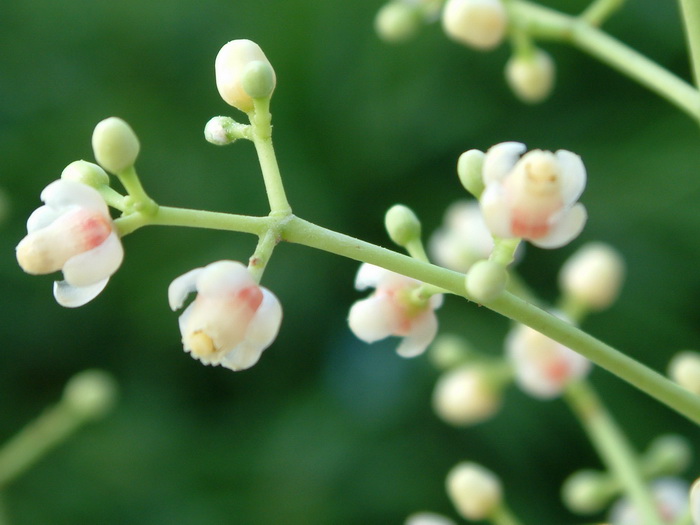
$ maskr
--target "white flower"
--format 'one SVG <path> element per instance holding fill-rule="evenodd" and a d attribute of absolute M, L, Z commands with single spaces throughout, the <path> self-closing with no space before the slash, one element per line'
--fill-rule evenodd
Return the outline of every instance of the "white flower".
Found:
<path fill-rule="evenodd" d="M 698 478 L 693 484 L 690 491 L 690 507 L 691 517 L 694 525 L 700 525 L 700 478 Z"/>
<path fill-rule="evenodd" d="M 50 184 L 42 191 L 41 200 L 46 204 L 33 212 L 27 222 L 27 235 L 17 246 L 17 260 L 24 271 L 31 274 L 47 274 L 62 270 L 65 281 L 54 282 L 54 295 L 58 303 L 66 307 L 78 307 L 90 301 L 104 289 L 110 277 L 119 267 L 123 258 L 123 249 L 105 202 L 97 190 L 84 184 L 70 180 L 61 179 Z"/>
<path fill-rule="evenodd" d="M 351 308 L 349 315 L 349 325 L 354 334 L 360 339 L 368 343 L 372 343 L 392 335 L 404 337 L 397 350 L 398 354 L 404 357 L 411 357 L 421 354 L 433 340 L 437 332 L 438 324 L 434 310 L 442 304 L 442 295 L 434 295 L 425 301 L 413 296 L 423 283 L 370 264 L 364 263 L 360 268 L 356 277 L 355 286 L 359 291 L 374 287 L 375 291 L 370 297 L 356 302 Z"/>
<path fill-rule="evenodd" d="M 501 0 L 448 0 L 442 12 L 442 23 L 445 33 L 451 38 L 474 48 L 487 50 L 496 47 L 504 38 L 507 26 L 507 13 Z"/>
<path fill-rule="evenodd" d="M 562 246 L 574 239 L 582 230 L 587 217 L 585 209 L 582 204 L 576 202 L 583 191 L 586 181 L 586 172 L 580 157 L 566 150 L 560 150 L 555 153 L 535 149 L 523 155 L 526 149 L 524 143 L 506 142 L 495 146 L 488 150 L 484 159 L 483 174 L 485 189 L 481 196 L 480 203 L 486 224 L 493 235 L 504 238 L 523 238 L 542 248 L 554 248 Z"/>
<path fill-rule="evenodd" d="M 506 347 L 507 356 L 514 367 L 517 382 L 521 389 L 536 398 L 547 399 L 553 398 L 561 394 L 563 390 L 570 381 L 585 376 L 590 369 L 590 362 L 581 355 L 525 325 L 519 325 L 507 336 Z"/>
<path fill-rule="evenodd" d="M 477 464 L 470 462 L 462 462 L 457 465 L 449 472 L 446 483 L 447 492 L 453 504 L 461 515 L 468 520 L 485 520 L 502 502 L 502 488 L 499 480 L 492 472 Z"/>
<path fill-rule="evenodd" d="M 486 226 L 477 201 L 464 201 L 456 202 L 449 206 L 445 214 L 443 226 L 434 233 L 430 240 L 429 248 L 433 257 L 438 264 L 453 270 L 466 273 L 476 261 L 488 258 L 493 249 L 494 243 L 490 232 Z"/>
<path fill-rule="evenodd" d="M 433 394 L 433 407 L 438 416 L 448 423 L 458 426 L 464 426 L 478 423 L 488 419 L 496 413 L 501 405 L 500 389 L 488 376 L 488 372 L 480 367 L 465 365 L 447 372 L 442 375 L 436 384 Z"/>
<path fill-rule="evenodd" d="M 184 349 L 205 364 L 220 365 L 235 371 L 249 368 L 259 360 L 261 354 L 274 340 L 281 324 L 282 312 L 279 301 L 272 292 L 256 283 L 243 264 L 233 261 L 219 261 L 202 268 L 196 268 L 175 279 L 168 289 L 169 304 L 173 311 L 180 308 L 189 293 L 198 292 L 195 299 L 180 316 L 179 323 Z"/>
<path fill-rule="evenodd" d="M 686 482 L 677 478 L 661 478 L 651 483 L 651 490 L 655 505 L 661 518 L 662 523 L 672 524 L 688 511 L 688 494 L 689 488 Z M 611 508 L 609 519 L 611 525 L 642 525 L 646 522 L 627 498 L 622 498 Z"/>
<path fill-rule="evenodd" d="M 271 96 L 275 86 L 276 80 L 275 73 L 261 48 L 254 42 L 244 39 L 237 39 L 229 42 L 222 47 L 217 56 L 215 62 L 216 84 L 221 97 L 229 104 L 247 113 L 253 110 L 253 95 Z M 244 79 L 249 72 L 251 77 L 249 81 L 257 93 L 250 93 L 244 84 Z"/>
<path fill-rule="evenodd" d="M 404 525 L 455 525 L 452 520 L 444 516 L 438 514 L 426 512 L 421 512 L 410 515 L 405 521 Z"/>

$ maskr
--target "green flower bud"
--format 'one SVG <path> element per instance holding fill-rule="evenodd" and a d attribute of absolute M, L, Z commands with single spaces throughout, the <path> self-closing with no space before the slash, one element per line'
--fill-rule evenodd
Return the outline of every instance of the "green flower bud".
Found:
<path fill-rule="evenodd" d="M 566 506 L 573 512 L 580 514 L 592 514 L 598 512 L 604 508 L 615 494 L 614 484 L 611 480 L 608 475 L 594 470 L 581 470 L 571 475 L 564 483 L 562 489 L 562 498 Z"/>
<path fill-rule="evenodd" d="M 122 119 L 115 117 L 109 117 L 96 125 L 92 138 L 92 146 L 96 160 L 107 171 L 117 174 L 133 166 L 139 153 L 140 145 L 137 137 L 130 126 Z"/>
<path fill-rule="evenodd" d="M 106 414 L 114 406 L 117 396 L 117 384 L 111 375 L 103 371 L 93 369 L 80 372 L 71 378 L 64 389 L 63 403 L 80 417 L 86 419 L 96 419 Z"/>
<path fill-rule="evenodd" d="M 265 96 L 271 96 L 276 81 L 274 71 L 262 50 L 256 43 L 245 39 L 239 39 L 226 43 L 219 52 L 215 61 L 215 68 L 217 89 L 225 102 L 247 113 L 253 110 L 253 94 Z M 244 77 L 250 75 L 249 85 L 246 89 L 244 85 Z M 255 62 L 261 62 L 268 66 L 254 65 Z"/>
<path fill-rule="evenodd" d="M 275 73 L 268 61 L 254 60 L 247 64 L 243 71 L 241 79 L 241 83 L 244 91 L 253 99 L 260 98 L 267 98 L 271 96 L 275 88 L 276 82 Z"/>
<path fill-rule="evenodd" d="M 467 291 L 472 297 L 476 301 L 481 304 L 486 304 L 499 296 L 504 290 L 508 279 L 508 275 L 505 268 L 493 261 L 487 260 L 481 260 L 474 264 L 467 274 L 465 282 Z"/>
<path fill-rule="evenodd" d="M 81 160 L 70 163 L 64 170 L 61 175 L 62 179 L 70 180 L 84 184 L 96 188 L 109 185 L 109 177 L 105 171 L 99 166 L 95 164 Z"/>
<path fill-rule="evenodd" d="M 651 478 L 673 475 L 676 475 L 684 471 L 690 464 L 692 460 L 692 449 L 689 444 L 687 439 L 680 435 L 669 434 L 660 436 L 653 440 L 645 454 L 643 460 L 644 470 L 646 475 Z"/>
<path fill-rule="evenodd" d="M 417 32 L 421 26 L 423 20 L 421 12 L 416 6 L 402 1 L 392 1 L 381 7 L 375 18 L 375 31 L 382 40 L 392 43 L 398 43 L 406 41 L 412 38 Z"/>
<path fill-rule="evenodd" d="M 465 189 L 477 198 L 479 198 L 484 189 L 484 184 L 482 172 L 484 161 L 485 153 L 479 150 L 473 149 L 465 152 L 458 158 L 457 171 L 460 181 Z"/>
<path fill-rule="evenodd" d="M 246 133 L 250 126 L 239 123 L 228 117 L 218 116 L 209 120 L 205 127 L 204 134 L 207 141 L 213 144 L 221 146 L 230 144 L 241 138 L 246 137 Z"/>
<path fill-rule="evenodd" d="M 527 57 L 516 55 L 509 59 L 505 67 L 505 76 L 508 84 L 516 96 L 524 102 L 532 104 L 541 102 L 549 96 L 554 86 L 555 72 L 554 62 L 549 54 L 541 50 L 537 49 L 532 55 Z"/>
<path fill-rule="evenodd" d="M 421 232 L 421 225 L 419 220 L 413 211 L 409 208 L 403 205 L 393 205 L 387 212 L 385 216 L 385 226 L 390 237 L 397 245 L 404 247 L 410 243 L 420 238 Z"/>

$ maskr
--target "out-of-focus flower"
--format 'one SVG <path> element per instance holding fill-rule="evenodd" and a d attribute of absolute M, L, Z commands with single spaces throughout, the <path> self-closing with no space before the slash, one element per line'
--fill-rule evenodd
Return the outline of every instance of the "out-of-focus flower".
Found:
<path fill-rule="evenodd" d="M 202 268 L 196 268 L 175 279 L 171 284 L 168 291 L 169 303 L 172 310 L 180 309 L 188 294 L 197 291 L 196 299 L 185 309 L 179 319 L 179 325 L 185 350 L 205 364 L 220 365 L 235 371 L 249 368 L 258 361 L 262 353 L 274 340 L 281 324 L 282 312 L 278 298 L 267 289 L 258 285 L 243 264 L 233 261 L 219 261 Z"/>
<path fill-rule="evenodd" d="M 269 97 L 273 93 L 276 83 L 276 77 L 273 68 L 261 48 L 254 42 L 244 39 L 237 39 L 229 42 L 222 47 L 217 56 L 215 62 L 216 84 L 221 97 L 229 104 L 247 113 L 253 110 L 253 98 Z"/>
<path fill-rule="evenodd" d="M 652 496 L 662 522 L 672 524 L 688 511 L 688 498 L 689 486 L 685 481 L 677 478 L 662 478 L 654 481 L 651 485 Z M 612 525 L 644 525 L 646 521 L 627 498 L 622 498 L 614 504 L 610 511 L 609 520 Z"/>
<path fill-rule="evenodd" d="M 700 353 L 688 350 L 677 353 L 671 360 L 669 365 L 668 376 L 684 388 L 695 394 L 700 395 Z"/>
<path fill-rule="evenodd" d="M 444 516 L 438 514 L 425 512 L 422 512 L 413 514 L 407 518 L 404 525 L 455 525 L 454 521 Z"/>
<path fill-rule="evenodd" d="M 62 179 L 49 184 L 42 192 L 41 199 L 46 204 L 33 212 L 27 222 L 27 235 L 17 246 L 17 260 L 24 271 L 31 274 L 47 274 L 62 270 L 65 281 L 54 282 L 54 295 L 58 303 L 67 307 L 78 307 L 90 301 L 104 289 L 110 277 L 119 267 L 123 258 L 123 249 L 105 202 L 96 189 L 78 182 Z"/>
<path fill-rule="evenodd" d="M 572 350 L 525 325 L 518 325 L 509 334 L 506 341 L 506 349 L 507 355 L 514 368 L 516 381 L 521 389 L 534 397 L 542 399 L 549 399 L 559 396 L 570 381 L 585 376 L 590 369 L 591 365 L 587 359 Z"/>
<path fill-rule="evenodd" d="M 445 32 L 450 38 L 474 48 L 486 50 L 494 48 L 501 43 L 505 35 L 508 21 L 505 8 L 500 0 L 448 0 L 444 7 L 442 14 L 442 25 Z"/>
<path fill-rule="evenodd" d="M 612 247 L 603 243 L 588 243 L 582 247 L 570 258 L 566 262 L 562 268 L 559 276 L 560 286 L 563 292 L 573 300 L 591 310 L 602 310 L 609 307 L 617 298 L 624 278 L 625 270 L 625 264 L 619 253 Z"/>
<path fill-rule="evenodd" d="M 566 506 L 573 512 L 580 514 L 591 514 L 596 513 L 604 509 L 608 505 L 611 498 L 618 493 L 618 488 L 615 483 L 611 478 L 609 474 L 593 470 L 582 470 L 574 473 L 566 479 L 562 487 L 562 498 Z"/>
<path fill-rule="evenodd" d="M 501 405 L 501 390 L 495 378 L 490 377 L 489 371 L 486 367 L 477 365 L 464 365 L 458 368 L 448 371 L 441 376 L 436 384 L 433 394 L 433 407 L 437 415 L 447 423 L 457 426 L 463 426 L 472 425 L 487 420 L 497 412 Z"/>
<path fill-rule="evenodd" d="M 407 41 L 417 33 L 424 21 L 424 16 L 420 5 L 415 2 L 411 2 L 403 0 L 393 0 L 382 6 L 376 15 L 374 23 L 375 30 L 379 37 L 387 42 L 396 43 Z"/>
<path fill-rule="evenodd" d="M 542 50 L 538 49 L 530 56 L 515 55 L 508 60 L 505 67 L 505 76 L 508 84 L 516 96 L 524 102 L 534 104 L 542 101 L 548 97 L 554 85 L 555 73 L 554 63 L 550 55 Z"/>
<path fill-rule="evenodd" d="M 691 517 L 694 525 L 700 525 L 700 478 L 698 478 L 693 484 L 690 491 L 690 507 Z"/>
<path fill-rule="evenodd" d="M 430 240 L 429 249 L 434 259 L 438 264 L 453 270 L 466 273 L 476 261 L 488 258 L 494 246 L 493 238 L 485 223 L 477 201 L 465 201 L 456 202 L 449 206 L 445 214 L 443 226 L 434 232 Z"/>
<path fill-rule="evenodd" d="M 368 343 L 376 342 L 392 335 L 404 337 L 397 349 L 398 354 L 404 357 L 412 357 L 423 353 L 437 333 L 438 323 L 434 310 L 442 304 L 442 295 L 434 295 L 429 298 L 423 298 L 417 296 L 422 283 L 410 278 L 370 264 L 365 263 L 360 266 L 355 283 L 356 290 L 364 290 L 373 286 L 376 290 L 367 298 L 356 302 L 351 308 L 349 315 L 349 325 L 354 334 L 360 339 Z"/>
<path fill-rule="evenodd" d="M 446 482 L 447 493 L 460 515 L 469 520 L 482 520 L 488 517 L 502 502 L 502 490 L 500 482 L 493 472 L 475 463 L 469 462 L 462 462 L 457 465 L 449 472 Z"/>
<path fill-rule="evenodd" d="M 481 209 L 487 226 L 493 235 L 504 238 L 523 238 L 542 248 L 554 248 L 562 246 L 574 239 L 582 230 L 587 217 L 584 206 L 576 202 L 583 191 L 586 181 L 586 172 L 580 157 L 566 150 L 559 150 L 555 153 L 539 150 L 533 150 L 523 155 L 526 150 L 524 143 L 506 142 L 492 147 L 485 155 L 483 169 L 485 188 L 480 199 Z"/>

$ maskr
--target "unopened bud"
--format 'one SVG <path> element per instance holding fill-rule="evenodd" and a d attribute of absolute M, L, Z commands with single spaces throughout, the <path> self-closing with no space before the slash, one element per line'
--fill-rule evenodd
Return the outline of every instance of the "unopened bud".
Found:
<path fill-rule="evenodd" d="M 222 47 L 215 60 L 216 83 L 221 97 L 229 104 L 247 113 L 253 110 L 253 98 L 271 96 L 276 83 L 276 78 L 273 68 L 260 47 L 254 42 L 244 39 L 240 39 L 229 42 Z M 263 64 L 253 64 L 259 61 Z"/>
<path fill-rule="evenodd" d="M 492 472 L 477 464 L 470 462 L 462 462 L 455 466 L 448 474 L 446 483 L 447 493 L 460 515 L 469 520 L 483 520 L 493 513 L 502 502 L 502 491 L 500 481 Z"/>
<path fill-rule="evenodd" d="M 404 1 L 399 0 L 390 2 L 381 7 L 375 18 L 375 29 L 379 37 L 387 42 L 396 43 L 407 41 L 416 34 L 421 25 L 422 17 L 420 10 L 416 6 Z"/>
<path fill-rule="evenodd" d="M 207 123 L 204 131 L 205 139 L 210 143 L 221 146 L 230 144 L 241 138 L 245 137 L 249 126 L 239 123 L 228 117 L 219 116 L 211 118 Z"/>
<path fill-rule="evenodd" d="M 428 350 L 428 358 L 435 367 L 440 370 L 448 370 L 458 365 L 466 362 L 469 358 L 473 351 L 468 343 L 463 337 L 452 334 L 440 334 Z"/>
<path fill-rule="evenodd" d="M 571 475 L 564 483 L 562 489 L 562 499 L 566 506 L 573 512 L 580 514 L 592 514 L 603 510 L 615 493 L 615 487 L 609 476 L 601 472 L 590 470 L 581 470 Z"/>
<path fill-rule="evenodd" d="M 508 277 L 507 271 L 504 267 L 493 261 L 489 260 L 482 260 L 475 263 L 468 271 L 465 282 L 467 291 L 472 298 L 480 304 L 486 304 L 499 296 L 505 289 L 507 283 Z"/>
<path fill-rule="evenodd" d="M 653 440 L 643 458 L 644 471 L 647 476 L 653 478 L 662 476 L 675 475 L 684 471 L 690 464 L 692 460 L 692 450 L 686 438 L 682 436 L 673 434 L 668 434 L 660 436 Z"/>
<path fill-rule="evenodd" d="M 99 166 L 95 164 L 81 160 L 73 162 L 66 167 L 61 174 L 61 178 L 85 184 L 94 188 L 98 188 L 102 186 L 109 185 L 109 177 L 105 171 Z"/>
<path fill-rule="evenodd" d="M 530 56 L 515 55 L 508 60 L 505 67 L 505 74 L 508 85 L 519 99 L 527 103 L 539 103 L 548 97 L 552 90 L 554 84 L 555 74 L 554 62 L 549 54 L 538 49 Z"/>
<path fill-rule="evenodd" d="M 115 380 L 108 373 L 98 370 L 87 370 L 77 374 L 69 380 L 64 390 L 63 401 L 67 406 L 79 416 L 85 419 L 93 419 L 101 417 L 113 407 L 117 396 L 117 386 Z"/>
<path fill-rule="evenodd" d="M 405 521 L 404 525 L 455 525 L 452 520 L 444 516 L 438 514 L 426 512 L 421 512 L 410 515 Z"/>
<path fill-rule="evenodd" d="M 615 249 L 603 243 L 589 243 L 577 251 L 564 265 L 560 273 L 560 285 L 563 292 L 576 302 L 592 310 L 602 310 L 610 306 L 617 298 L 624 278 L 625 268 L 623 259 Z"/>
<path fill-rule="evenodd" d="M 505 35 L 507 24 L 507 14 L 501 0 L 448 0 L 442 12 L 442 25 L 447 35 L 453 39 L 472 47 L 485 50 L 491 49 L 500 44 Z"/>
<path fill-rule="evenodd" d="M 693 351 L 684 351 L 676 354 L 672 359 L 669 365 L 668 376 L 681 386 L 696 395 L 700 395 L 700 353 Z"/>
<path fill-rule="evenodd" d="M 467 365 L 447 372 L 441 376 L 436 384 L 433 395 L 433 408 L 437 415 L 447 423 L 457 426 L 466 426 L 476 424 L 486 420 L 493 416 L 501 406 L 501 391 L 496 379 L 489 377 L 489 370 L 484 367 Z"/>
<path fill-rule="evenodd" d="M 419 219 L 411 209 L 406 206 L 397 204 L 391 207 L 387 212 L 385 216 L 385 226 L 391 240 L 400 246 L 405 247 L 410 243 L 420 238 L 421 232 L 421 225 Z"/>
<path fill-rule="evenodd" d="M 485 188 L 482 173 L 484 162 L 485 153 L 479 150 L 473 149 L 462 153 L 458 160 L 457 171 L 460 181 L 464 188 L 478 199 Z"/>
<path fill-rule="evenodd" d="M 133 166 L 139 153 L 140 145 L 137 136 L 129 125 L 122 119 L 115 117 L 110 117 L 97 124 L 92 135 L 92 146 L 96 160 L 106 170 L 113 173 L 119 173 Z"/>

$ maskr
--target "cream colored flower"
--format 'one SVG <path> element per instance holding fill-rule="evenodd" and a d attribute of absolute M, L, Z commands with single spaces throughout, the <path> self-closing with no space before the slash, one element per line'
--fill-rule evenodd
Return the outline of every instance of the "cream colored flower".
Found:
<path fill-rule="evenodd" d="M 445 32 L 450 38 L 474 48 L 487 50 L 495 47 L 503 41 L 507 27 L 507 13 L 501 0 L 448 0 L 443 9 L 442 16 L 442 25 Z"/>

